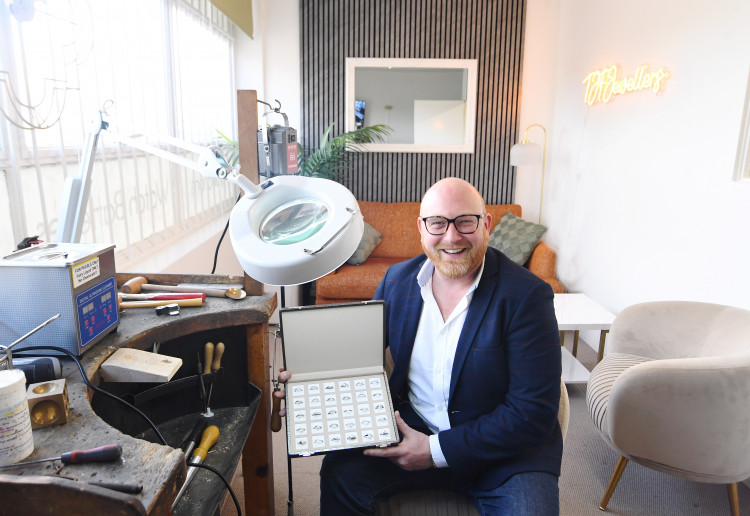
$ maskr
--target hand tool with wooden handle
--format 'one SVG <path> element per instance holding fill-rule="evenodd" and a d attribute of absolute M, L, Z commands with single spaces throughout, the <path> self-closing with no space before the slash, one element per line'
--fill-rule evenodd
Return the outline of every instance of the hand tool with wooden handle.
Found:
<path fill-rule="evenodd" d="M 122 293 L 133 294 L 137 294 L 141 292 L 141 286 L 147 283 L 148 280 L 145 277 L 139 276 L 132 278 L 124 283 L 120 288 Z"/>
<path fill-rule="evenodd" d="M 211 368 L 214 354 L 214 344 L 211 342 L 206 342 L 204 349 L 204 357 L 203 374 L 208 374 L 211 372 Z"/>
<path fill-rule="evenodd" d="M 100 487 L 128 494 L 140 494 L 143 490 L 143 485 L 141 484 L 114 482 L 92 481 L 82 480 L 76 477 L 65 476 L 58 474 L 50 474 L 47 476 L 53 476 L 57 478 L 67 479 L 73 481 L 79 482 L 86 485 Z"/>
<path fill-rule="evenodd" d="M 225 346 L 221 341 L 214 346 L 211 342 L 205 344 L 204 354 L 205 362 L 204 369 L 204 373 L 207 374 L 211 372 L 215 373 L 219 371 L 221 367 L 221 359 L 224 352 Z M 210 402 L 215 381 L 217 380 L 215 375 L 210 384 L 205 404 L 206 409 L 202 416 L 211 417 L 215 414 L 210 410 Z"/>
<path fill-rule="evenodd" d="M 121 292 L 127 294 L 139 294 L 142 292 L 160 292 L 183 293 L 203 293 L 211 297 L 227 297 L 227 288 L 204 288 L 196 286 L 177 286 L 150 284 L 145 277 L 139 276 L 126 281 L 120 288 Z"/>
<path fill-rule="evenodd" d="M 192 456 L 188 464 L 188 473 L 185 482 L 176 497 L 172 505 L 172 510 L 174 510 L 180 499 L 199 468 L 190 466 L 193 464 L 200 464 L 205 460 L 207 453 L 210 449 L 217 441 L 220 433 L 217 426 L 213 425 L 206 428 L 203 432 L 201 440 L 198 446 L 194 451 Z"/>
<path fill-rule="evenodd" d="M 274 387 L 272 397 L 272 412 L 270 422 L 270 429 L 274 432 L 278 432 L 281 428 L 280 406 L 281 402 L 281 398 L 273 395 L 275 393 L 280 391 L 278 376 L 272 376 L 272 383 Z M 277 340 L 279 335 L 277 330 L 274 334 L 274 337 L 272 375 L 278 374 L 276 368 Z"/>
<path fill-rule="evenodd" d="M 181 307 L 199 307 L 203 305 L 203 300 L 200 298 L 194 298 L 192 299 L 168 300 L 129 301 L 118 302 L 118 308 L 121 309 L 152 307 L 162 306 L 170 304 L 176 304 Z"/>
<path fill-rule="evenodd" d="M 206 422 L 203 418 L 199 418 L 196 422 L 191 432 L 181 446 L 184 452 L 186 460 L 190 458 L 195 447 L 207 426 Z"/>
<path fill-rule="evenodd" d="M 218 297 L 223 298 L 227 297 L 227 288 L 200 288 L 193 286 L 179 286 L 161 285 L 144 283 L 141 287 L 141 291 L 154 292 L 156 291 L 161 292 L 200 292 L 205 294 L 210 297 Z"/>
<path fill-rule="evenodd" d="M 217 372 L 221 367 L 221 361 L 223 354 L 225 350 L 225 346 L 222 341 L 216 344 L 214 351 L 213 358 L 211 369 L 212 372 Z"/>
<path fill-rule="evenodd" d="M 272 395 L 272 400 L 273 404 L 270 425 L 270 429 L 274 432 L 280 431 L 281 427 L 281 418 L 279 413 L 280 409 L 281 398 Z M 280 387 L 276 385 L 273 391 L 274 393 L 280 391 Z"/>
<path fill-rule="evenodd" d="M 206 298 L 206 293 L 190 292 L 188 293 L 162 293 L 140 294 L 118 294 L 118 298 L 124 301 L 149 300 L 169 300 L 190 299 L 199 298 L 204 302 Z"/>
<path fill-rule="evenodd" d="M 54 461 L 58 460 L 65 464 L 81 464 L 97 462 L 109 462 L 114 461 L 120 458 L 122 454 L 122 447 L 118 444 L 113 444 L 90 449 L 66 452 L 59 457 L 40 459 L 18 463 L 0 466 L 2 468 L 16 467 L 31 464 L 49 461 Z"/>

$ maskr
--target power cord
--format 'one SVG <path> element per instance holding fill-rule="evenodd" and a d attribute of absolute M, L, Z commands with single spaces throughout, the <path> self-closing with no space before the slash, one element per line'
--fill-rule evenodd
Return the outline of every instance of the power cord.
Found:
<path fill-rule="evenodd" d="M 63 348 L 52 346 L 36 346 L 32 349 L 18 350 L 15 354 L 42 349 L 60 352 L 66 355 L 74 361 L 78 368 L 82 378 L 87 387 L 91 389 L 95 392 L 109 398 L 116 400 L 137 413 L 148 423 L 162 444 L 168 446 L 166 441 L 154 423 L 139 409 L 121 398 L 94 385 L 88 380 L 80 362 L 74 354 Z"/>
<path fill-rule="evenodd" d="M 221 244 L 225 236 L 229 226 L 229 219 L 227 221 L 221 236 L 216 246 L 214 257 L 213 266 L 210 274 L 214 274 L 217 266 L 218 256 Z M 241 198 L 243 194 L 241 192 L 235 202 L 235 205 Z"/>
<path fill-rule="evenodd" d="M 42 349 L 62 353 L 66 355 L 74 361 L 86 386 L 99 394 L 117 401 L 139 414 L 149 425 L 163 445 L 168 446 L 167 442 L 156 426 L 145 413 L 133 405 L 123 399 L 92 384 L 88 379 L 78 358 L 71 352 L 63 348 L 52 346 L 34 346 L 34 348 L 22 350 L 18 350 L 14 355 L 23 354 L 20 356 L 27 356 L 23 353 L 28 353 L 30 356 L 35 354 L 34 351 Z M 214 473 L 222 480 L 233 499 L 239 516 L 242 516 L 241 508 L 237 497 L 228 481 L 219 471 L 212 467 L 202 463 L 198 464 L 188 463 L 189 466 L 204 468 Z"/>
<path fill-rule="evenodd" d="M 191 463 L 188 465 L 195 467 L 206 469 L 214 473 L 222 480 L 230 494 L 233 500 L 239 516 L 243 516 L 242 515 L 241 507 L 239 501 L 230 484 L 224 476 L 216 469 L 203 463 Z"/>

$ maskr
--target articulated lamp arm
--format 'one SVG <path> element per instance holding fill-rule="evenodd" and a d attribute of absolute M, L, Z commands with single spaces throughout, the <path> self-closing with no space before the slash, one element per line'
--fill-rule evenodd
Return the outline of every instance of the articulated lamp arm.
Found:
<path fill-rule="evenodd" d="M 86 206 L 88 202 L 91 178 L 96 150 L 100 134 L 104 131 L 114 140 L 198 172 L 204 177 L 223 179 L 239 186 L 248 197 L 255 198 L 262 193 L 263 189 L 239 173 L 239 165 L 233 167 L 229 165 L 220 149 L 215 146 L 203 147 L 170 137 L 158 137 L 161 141 L 190 152 L 197 156 L 192 159 L 167 151 L 144 141 L 143 135 L 125 135 L 109 129 L 109 123 L 105 120 L 103 112 L 100 111 L 89 132 L 79 177 L 68 178 L 61 208 L 57 236 L 57 242 L 78 242 L 81 235 Z"/>
<path fill-rule="evenodd" d="M 202 147 L 171 138 L 159 137 L 161 141 L 194 153 L 198 157 L 190 159 L 148 144 L 140 137 L 127 136 L 111 130 L 101 111 L 89 134 L 79 177 L 67 179 L 57 238 L 59 242 L 79 242 L 88 198 L 95 152 L 100 133 L 105 130 L 113 139 L 196 171 L 205 177 L 224 179 L 240 186 L 245 194 L 234 206 L 229 218 L 229 233 L 234 252 L 241 266 L 249 276 L 263 283 L 274 285 L 293 285 L 310 282 L 332 271 L 346 261 L 358 247 L 364 230 L 364 224 L 356 198 L 343 184 L 326 179 L 282 174 L 257 186 L 238 173 L 239 167 L 231 167 L 217 147 Z"/>

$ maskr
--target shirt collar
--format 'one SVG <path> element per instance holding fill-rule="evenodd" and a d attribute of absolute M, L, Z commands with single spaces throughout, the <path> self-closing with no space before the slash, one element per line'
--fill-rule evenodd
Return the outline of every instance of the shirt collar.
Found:
<path fill-rule="evenodd" d="M 435 269 L 434 265 L 428 258 L 420 269 L 416 277 L 416 279 L 420 288 L 424 288 L 428 284 L 431 279 Z M 485 257 L 483 261 L 472 285 L 467 292 L 467 295 L 473 292 L 477 288 L 482 276 L 485 265 Z"/>

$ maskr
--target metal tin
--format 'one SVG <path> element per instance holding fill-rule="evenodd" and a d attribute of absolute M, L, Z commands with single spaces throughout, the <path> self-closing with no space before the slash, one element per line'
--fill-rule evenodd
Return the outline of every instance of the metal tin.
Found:
<path fill-rule="evenodd" d="M 79 356 L 116 328 L 119 323 L 115 274 L 114 245 L 71 243 L 45 243 L 4 256 L 0 260 L 0 342 L 12 342 L 51 316 L 59 313 L 60 317 L 45 328 L 17 345 L 13 351 L 44 346 L 60 347 Z M 63 354 L 47 350 L 43 354 Z"/>

